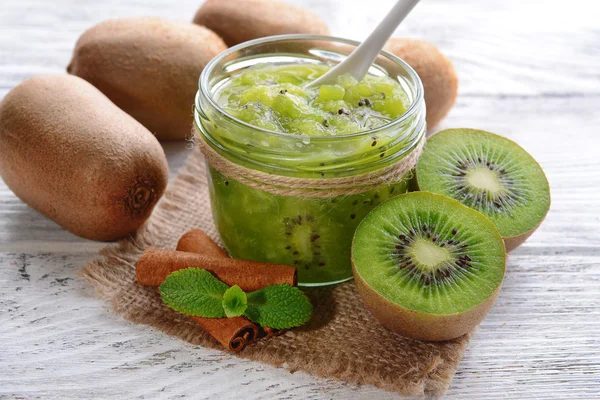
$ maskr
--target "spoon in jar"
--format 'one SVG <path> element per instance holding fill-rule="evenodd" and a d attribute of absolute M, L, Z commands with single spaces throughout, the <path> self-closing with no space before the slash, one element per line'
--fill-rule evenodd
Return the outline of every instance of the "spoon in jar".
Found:
<path fill-rule="evenodd" d="M 306 85 L 305 88 L 312 88 L 326 84 L 335 84 L 339 76 L 346 74 L 350 74 L 358 81 L 362 80 L 387 41 L 399 25 L 405 18 L 420 0 L 399 0 L 386 16 L 365 41 L 360 44 L 345 60 L 314 81 Z"/>

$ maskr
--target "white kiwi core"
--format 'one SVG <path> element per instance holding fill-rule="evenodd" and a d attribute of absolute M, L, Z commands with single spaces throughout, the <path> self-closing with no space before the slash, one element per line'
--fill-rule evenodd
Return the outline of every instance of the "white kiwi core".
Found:
<path fill-rule="evenodd" d="M 412 247 L 411 255 L 416 262 L 425 270 L 432 271 L 436 270 L 439 266 L 443 265 L 451 258 L 448 250 L 437 245 L 428 240 L 421 239 L 417 239 L 411 247 Z"/>
<path fill-rule="evenodd" d="M 466 179 L 469 184 L 475 188 L 488 191 L 494 193 L 502 191 L 502 186 L 500 182 L 497 174 L 489 169 L 484 167 L 478 167 L 469 170 L 466 175 Z"/>

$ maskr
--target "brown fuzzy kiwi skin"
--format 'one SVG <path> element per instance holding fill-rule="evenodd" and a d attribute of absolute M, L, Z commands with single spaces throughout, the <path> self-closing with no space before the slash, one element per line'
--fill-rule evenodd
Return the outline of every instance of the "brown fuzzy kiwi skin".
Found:
<path fill-rule="evenodd" d="M 96 25 L 82 34 L 77 43 L 67 71 L 92 83 L 118 106 L 140 122 L 161 140 L 181 140 L 191 137 L 192 111 L 200 73 L 208 62 L 227 47 L 220 37 L 207 28 L 189 23 L 170 21 L 158 18 L 145 17 L 107 20 Z"/>
<path fill-rule="evenodd" d="M 499 294 L 501 284 L 489 298 L 475 307 L 462 313 L 447 315 L 435 315 L 408 309 L 392 302 L 377 292 L 364 281 L 353 265 L 353 272 L 358 291 L 365 306 L 382 325 L 392 331 L 413 339 L 429 341 L 442 341 L 454 339 L 470 332 L 485 318 Z"/>
<path fill-rule="evenodd" d="M 232 46 L 250 40 L 267 36 L 296 33 L 301 34 L 328 35 L 329 30 L 326 24 L 314 14 L 302 8 L 278 0 L 207 0 L 200 8 L 195 15 L 193 22 L 207 27 L 223 38 L 227 45 Z"/>
<path fill-rule="evenodd" d="M 453 63 L 432 44 L 421 40 L 398 38 L 392 38 L 386 44 L 384 49 L 404 60 L 415 70 L 421 79 L 424 89 L 424 97 L 426 105 L 426 118 L 428 130 L 435 127 L 447 114 L 453 106 L 456 100 L 458 92 L 458 79 Z"/>
<path fill-rule="evenodd" d="M 168 179 L 168 167 L 164 151 L 154 136 L 140 124 L 117 107 L 92 85 L 77 77 L 65 75 L 42 75 L 27 80 L 12 89 L 0 103 L 0 174 L 8 187 L 23 201 L 74 234 L 87 239 L 107 241 L 118 239 L 136 231 L 146 220 L 165 189 Z"/>

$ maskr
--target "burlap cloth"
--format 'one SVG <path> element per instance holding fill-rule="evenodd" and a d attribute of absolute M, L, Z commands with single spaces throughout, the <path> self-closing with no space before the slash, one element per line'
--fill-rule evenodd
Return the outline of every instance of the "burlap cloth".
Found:
<path fill-rule="evenodd" d="M 353 281 L 332 287 L 306 289 L 314 305 L 314 313 L 310 322 L 281 336 L 258 341 L 236 355 L 241 357 L 277 366 L 283 366 L 292 372 L 300 370 L 317 376 L 338 378 L 356 384 L 371 384 L 389 391 L 397 391 L 406 395 L 441 395 L 445 393 L 455 372 L 469 339 L 467 335 L 452 341 L 436 343 L 411 340 L 395 334 L 382 327 L 362 305 Z M 197 148 L 189 157 L 185 165 L 170 186 L 146 225 L 135 235 L 101 251 L 102 257 L 84 267 L 83 275 L 96 287 L 100 295 L 111 303 L 115 312 L 132 322 L 149 325 L 194 344 L 216 349 L 223 349 L 220 345 L 190 319 L 175 312 L 163 305 L 155 289 L 138 285 L 135 280 L 134 264 L 144 249 L 150 246 L 173 249 L 181 235 L 193 228 L 203 229 L 215 239 L 219 239 L 211 215 L 204 161 Z"/>

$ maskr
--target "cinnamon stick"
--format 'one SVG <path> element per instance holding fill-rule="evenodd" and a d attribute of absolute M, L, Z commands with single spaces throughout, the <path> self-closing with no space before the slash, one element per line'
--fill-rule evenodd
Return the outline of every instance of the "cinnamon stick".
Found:
<path fill-rule="evenodd" d="M 226 251 L 224 250 L 205 233 L 204 231 L 196 229 L 186 233 L 179 240 L 176 250 L 186 252 L 207 255 L 205 256 L 224 257 L 229 257 Z"/>
<path fill-rule="evenodd" d="M 163 282 L 170 273 L 184 268 L 201 268 L 212 272 L 218 279 L 231 286 L 238 284 L 242 290 L 249 292 L 257 290 L 273 284 L 279 284 L 284 283 L 295 286 L 297 282 L 296 268 L 292 266 L 228 258 L 209 256 L 172 250 L 149 248 L 142 255 L 136 263 L 136 277 L 138 282 L 143 285 L 157 287 Z"/>
<path fill-rule="evenodd" d="M 219 318 L 206 318 L 193 316 L 192 319 L 213 337 L 229 350 L 233 352 L 239 352 L 248 344 L 255 340 L 259 333 L 258 328 L 254 323 L 243 317 Z"/>
<path fill-rule="evenodd" d="M 268 337 L 278 336 L 286 332 L 286 330 L 260 326 L 254 324 L 246 318 L 243 317 L 229 318 L 230 322 L 227 326 L 222 327 L 213 323 L 214 319 L 206 318 L 194 317 L 203 320 L 201 325 L 212 335 L 216 337 L 212 332 L 214 332 L 218 335 L 223 335 L 224 340 L 231 344 L 234 340 L 238 340 L 236 328 L 241 332 L 251 324 L 257 329 L 258 334 L 250 335 L 245 339 L 248 344 L 259 337 L 270 336 Z M 230 257 L 227 253 L 202 230 L 196 229 L 184 234 L 179 241 L 176 250 L 193 253 L 200 254 L 223 257 Z"/>
<path fill-rule="evenodd" d="M 233 352 L 240 352 L 245 346 L 258 338 L 259 332 L 258 326 L 244 317 L 240 316 L 231 318 L 214 318 L 192 317 L 194 321 L 225 347 Z M 183 235 L 180 239 L 177 246 L 178 251 L 228 258 L 228 254 L 202 230 L 193 230 Z"/>

